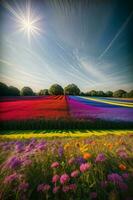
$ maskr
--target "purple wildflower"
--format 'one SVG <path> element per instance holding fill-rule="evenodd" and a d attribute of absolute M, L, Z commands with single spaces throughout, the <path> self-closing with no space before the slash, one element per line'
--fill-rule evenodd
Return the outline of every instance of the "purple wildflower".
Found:
<path fill-rule="evenodd" d="M 122 178 L 119 174 L 115 173 L 111 173 L 113 174 L 109 174 L 107 178 L 108 178 L 108 181 L 118 184 L 121 182 L 123 182 L 123 179 Z"/>
<path fill-rule="evenodd" d="M 126 181 L 129 177 L 129 174 L 127 173 L 123 173 L 122 176 Z"/>
<path fill-rule="evenodd" d="M 20 158 L 15 156 L 12 157 L 7 161 L 6 166 L 12 169 L 16 168 L 21 166 L 22 162 Z"/>
<path fill-rule="evenodd" d="M 76 163 L 80 165 L 87 162 L 83 157 L 77 157 L 75 160 Z"/>
<path fill-rule="evenodd" d="M 36 146 L 36 149 L 41 151 L 44 150 L 45 150 L 46 146 L 46 142 L 44 141 L 39 142 Z"/>
<path fill-rule="evenodd" d="M 20 153 L 21 152 L 25 149 L 23 149 L 24 146 L 22 142 L 18 141 L 17 141 L 15 145 L 15 148 L 16 152 Z"/>
<path fill-rule="evenodd" d="M 103 153 L 99 153 L 96 158 L 95 161 L 96 162 L 104 162 L 106 159 L 105 155 Z"/>
<path fill-rule="evenodd" d="M 58 153 L 59 157 L 62 157 L 64 152 L 63 146 L 62 148 L 61 145 L 58 149 Z"/>

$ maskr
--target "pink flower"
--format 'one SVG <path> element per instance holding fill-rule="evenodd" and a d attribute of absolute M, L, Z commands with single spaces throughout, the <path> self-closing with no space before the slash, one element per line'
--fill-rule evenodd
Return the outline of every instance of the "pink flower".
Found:
<path fill-rule="evenodd" d="M 87 171 L 89 168 L 90 170 L 91 164 L 89 163 L 84 163 L 80 165 L 80 171 L 83 172 Z"/>
<path fill-rule="evenodd" d="M 19 188 L 19 190 L 24 191 L 26 191 L 28 189 L 29 185 L 28 183 L 24 182 L 22 183 L 20 183 Z"/>
<path fill-rule="evenodd" d="M 106 159 L 105 155 L 103 153 L 99 153 L 96 158 L 95 162 L 104 162 Z"/>
<path fill-rule="evenodd" d="M 63 184 L 67 183 L 70 179 L 69 175 L 67 175 L 66 173 L 64 174 L 60 177 L 60 181 L 62 185 Z"/>
<path fill-rule="evenodd" d="M 68 160 L 68 164 L 70 165 L 74 163 L 75 162 L 75 158 L 72 158 Z"/>
<path fill-rule="evenodd" d="M 50 185 L 46 184 L 40 184 L 39 186 L 38 184 L 37 190 L 38 192 L 42 192 L 47 191 L 50 189 Z"/>
<path fill-rule="evenodd" d="M 67 192 L 69 191 L 69 187 L 70 186 L 67 185 L 63 186 L 62 191 L 66 193 Z"/>
<path fill-rule="evenodd" d="M 51 166 L 51 168 L 58 168 L 59 167 L 59 163 L 57 162 L 53 162 Z"/>
<path fill-rule="evenodd" d="M 71 177 L 77 177 L 79 174 L 80 173 L 79 170 L 76 170 L 71 173 Z"/>
<path fill-rule="evenodd" d="M 120 157 L 124 159 L 125 157 L 125 159 L 128 158 L 127 152 L 126 151 L 122 149 L 123 150 L 118 150 L 118 152 L 117 152 L 119 156 Z"/>
<path fill-rule="evenodd" d="M 11 183 L 18 178 L 18 174 L 16 172 L 10 175 L 5 177 L 4 182 L 6 184 L 10 184 Z"/>
<path fill-rule="evenodd" d="M 60 176 L 58 175 L 54 175 L 52 179 L 52 182 L 55 183 L 60 179 Z"/>
<path fill-rule="evenodd" d="M 60 188 L 60 186 L 57 186 L 53 188 L 53 193 L 57 193 Z"/>
<path fill-rule="evenodd" d="M 75 191 L 77 189 L 77 185 L 75 184 L 70 184 L 69 187 L 69 189 Z"/>

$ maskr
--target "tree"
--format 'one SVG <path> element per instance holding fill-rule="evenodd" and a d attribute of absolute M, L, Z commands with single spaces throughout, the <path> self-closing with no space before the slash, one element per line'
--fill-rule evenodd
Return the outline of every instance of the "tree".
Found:
<path fill-rule="evenodd" d="M 85 93 L 84 92 L 80 92 L 79 96 L 80 95 L 81 96 L 85 96 Z"/>
<path fill-rule="evenodd" d="M 90 96 L 97 96 L 97 92 L 94 90 L 92 90 L 89 92 Z"/>
<path fill-rule="evenodd" d="M 23 87 L 21 90 L 20 94 L 22 95 L 20 96 L 33 96 L 34 94 L 33 90 L 29 87 Z"/>
<path fill-rule="evenodd" d="M 1 82 L 0 83 L 0 96 L 8 96 L 9 92 L 9 89 L 7 85 Z"/>
<path fill-rule="evenodd" d="M 119 89 L 121 90 L 118 90 L 113 93 L 113 97 L 118 97 L 118 98 L 123 96 L 126 92 L 126 91 Z"/>
<path fill-rule="evenodd" d="M 123 94 L 122 95 L 123 98 L 127 98 L 128 97 L 128 93 L 127 92 Z"/>
<path fill-rule="evenodd" d="M 48 95 L 49 95 L 48 89 L 42 89 L 44 90 L 40 90 L 39 95 L 39 96 Z"/>
<path fill-rule="evenodd" d="M 133 90 L 131 90 L 127 95 L 128 98 L 133 98 Z"/>
<path fill-rule="evenodd" d="M 85 95 L 86 96 L 91 96 L 90 92 L 86 92 Z"/>
<path fill-rule="evenodd" d="M 102 91 L 97 91 L 96 94 L 96 96 L 103 97 L 105 96 L 105 93 Z"/>
<path fill-rule="evenodd" d="M 111 91 L 107 91 L 105 94 L 106 97 L 112 97 L 113 96 L 113 92 Z"/>
<path fill-rule="evenodd" d="M 64 89 L 64 93 L 67 95 L 79 95 L 80 91 L 80 89 L 74 84 L 71 84 L 67 85 Z"/>
<path fill-rule="evenodd" d="M 9 96 L 20 96 L 20 92 L 19 89 L 13 86 L 9 86 Z"/>
<path fill-rule="evenodd" d="M 48 91 L 50 95 L 60 95 L 64 94 L 64 90 L 63 89 L 60 85 L 56 84 L 53 84 L 49 89 L 49 91 Z"/>

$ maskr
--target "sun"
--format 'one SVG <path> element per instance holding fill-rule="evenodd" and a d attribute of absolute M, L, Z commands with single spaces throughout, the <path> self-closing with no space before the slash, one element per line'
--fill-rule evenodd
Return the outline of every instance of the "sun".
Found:
<path fill-rule="evenodd" d="M 19 31 L 24 32 L 26 35 L 27 33 L 28 40 L 30 41 L 32 36 L 36 36 L 35 35 L 40 33 L 40 30 L 37 23 L 39 21 L 35 19 L 37 18 L 33 18 L 30 16 L 26 17 L 24 16 L 20 19 L 19 19 L 18 23 L 19 27 Z"/>
<path fill-rule="evenodd" d="M 5 8 L 14 16 L 13 18 L 16 23 L 18 32 L 22 32 L 26 34 L 29 42 L 30 40 L 31 42 L 31 38 L 36 35 L 39 35 L 41 31 L 39 27 L 39 22 L 41 19 L 41 17 L 36 14 L 35 16 L 35 8 L 34 10 L 31 6 L 31 2 L 29 1 L 27 1 L 27 3 L 24 8 L 17 4 L 17 6 L 16 7 L 12 7 L 6 0 L 4 3 Z"/>

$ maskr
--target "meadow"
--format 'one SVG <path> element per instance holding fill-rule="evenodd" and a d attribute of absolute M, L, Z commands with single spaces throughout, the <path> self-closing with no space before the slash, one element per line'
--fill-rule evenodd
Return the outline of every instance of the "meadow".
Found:
<path fill-rule="evenodd" d="M 132 189 L 133 181 L 133 131 L 129 130 L 121 131 L 115 131 L 104 131 L 98 132 L 94 131 L 79 132 L 81 131 L 73 132 L 70 131 L 66 132 L 64 131 L 61 138 L 61 132 L 54 131 L 55 133 L 45 131 L 41 133 L 36 133 L 33 131 L 27 131 L 24 135 L 24 131 L 11 131 L 8 135 L 8 131 L 4 131 L 0 138 L 0 199 L 8 200 L 12 199 L 13 200 L 39 200 L 43 199 L 68 200 L 89 200 L 94 199 L 101 200 L 129 200 L 133 199 L 133 193 Z"/>
<path fill-rule="evenodd" d="M 103 98 L 57 95 L 59 96 L 21 97 L 4 97 L 0 99 L 0 124 L 2 129 L 0 135 L 0 199 L 3 200 L 83 200 L 133 200 L 133 194 L 132 190 L 133 180 L 133 115 L 133 99 Z"/>

